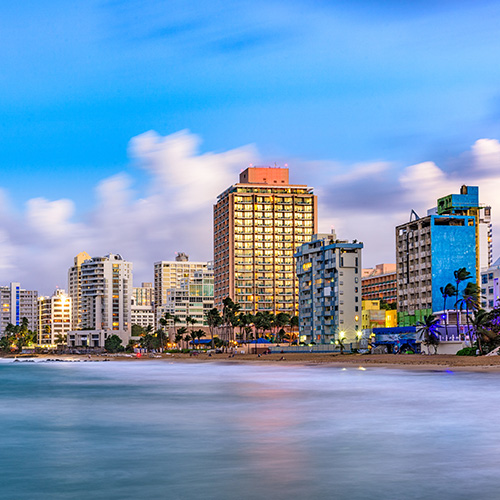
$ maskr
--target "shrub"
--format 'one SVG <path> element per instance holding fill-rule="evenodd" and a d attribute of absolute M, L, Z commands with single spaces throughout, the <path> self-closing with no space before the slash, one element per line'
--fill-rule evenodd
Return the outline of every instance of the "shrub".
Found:
<path fill-rule="evenodd" d="M 476 356 L 476 348 L 474 347 L 465 347 L 457 352 L 456 355 L 459 356 Z"/>

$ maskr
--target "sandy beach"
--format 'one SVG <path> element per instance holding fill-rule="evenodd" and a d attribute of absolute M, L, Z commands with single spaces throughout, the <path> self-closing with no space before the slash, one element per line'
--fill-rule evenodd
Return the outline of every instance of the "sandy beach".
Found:
<path fill-rule="evenodd" d="M 152 361 L 169 362 L 200 363 L 249 363 L 287 365 L 305 365 L 309 366 L 322 365 L 363 368 L 380 367 L 402 369 L 475 371 L 484 372 L 500 372 L 500 356 L 464 357 L 452 355 L 396 355 L 386 354 L 379 355 L 296 353 L 262 355 L 259 357 L 254 354 L 238 354 L 233 357 L 228 354 L 214 354 L 210 356 L 204 353 L 193 355 L 175 353 L 177 354 L 161 354 L 136 356 L 124 354 L 92 355 L 51 355 L 17 356 L 18 360 L 23 361 L 36 358 L 37 361 L 46 360 L 77 361 L 85 362 L 124 361 L 143 363 Z M 2 356 L 6 359 L 14 359 L 16 356 Z"/>

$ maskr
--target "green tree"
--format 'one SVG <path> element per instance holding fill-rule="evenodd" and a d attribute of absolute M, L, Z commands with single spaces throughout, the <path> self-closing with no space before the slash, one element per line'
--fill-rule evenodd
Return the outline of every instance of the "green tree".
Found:
<path fill-rule="evenodd" d="M 293 315 L 290 320 L 290 333 L 292 342 L 294 342 L 298 339 L 299 325 L 299 316 L 297 315 Z"/>
<path fill-rule="evenodd" d="M 104 347 L 105 348 L 107 352 L 114 353 L 120 352 L 124 351 L 124 348 L 122 344 L 122 340 L 119 336 L 114 334 L 109 337 L 105 340 Z"/>
<path fill-rule="evenodd" d="M 186 340 L 185 337 L 185 336 L 188 331 L 186 327 L 180 327 L 176 332 L 176 338 L 178 334 L 180 336 L 182 340 Z M 189 345 L 186 346 L 189 348 Z M 187 340 L 186 342 L 188 342 Z"/>
<path fill-rule="evenodd" d="M 455 291 L 455 297 L 456 299 L 455 304 L 457 323 L 457 331 L 459 334 L 460 328 L 460 312 L 458 308 L 460 283 L 468 280 L 472 278 L 472 275 L 464 268 L 460 268 L 454 271 L 454 275 L 456 284 Z"/>
<path fill-rule="evenodd" d="M 428 347 L 432 345 L 434 349 L 434 353 L 437 354 L 438 347 L 439 343 L 439 339 L 436 333 L 438 324 L 439 324 L 439 319 L 432 314 L 423 317 L 423 321 L 418 321 L 416 327 L 416 331 L 422 343 Z"/>
<path fill-rule="evenodd" d="M 55 340 L 57 345 L 66 345 L 67 343 L 67 335 L 65 334 L 58 334 L 55 336 Z"/>
<path fill-rule="evenodd" d="M 209 327 L 211 338 L 211 347 L 213 348 L 215 347 L 214 340 L 214 332 L 215 328 L 216 328 L 222 324 L 222 318 L 217 308 L 212 308 L 207 312 L 206 317 L 206 321 Z"/>
<path fill-rule="evenodd" d="M 495 344 L 495 340 L 498 340 L 498 331 L 494 332 L 494 322 L 492 322 L 492 315 L 484 310 L 480 309 L 473 312 L 473 316 L 470 321 L 470 331 L 471 346 L 473 346 L 474 337 L 476 340 L 480 354 L 483 354 L 483 341 L 490 344 Z"/>
<path fill-rule="evenodd" d="M 472 346 L 474 333 L 471 329 L 470 322 L 470 313 L 479 309 L 480 289 L 476 283 L 468 282 L 466 286 L 462 293 L 462 297 L 459 300 L 457 304 L 462 312 L 463 307 L 464 309 L 465 307 L 466 315 L 467 330 Z M 478 346 L 480 350 L 480 352 L 482 347 Z"/>
<path fill-rule="evenodd" d="M 133 324 L 131 328 L 131 336 L 135 337 L 139 337 L 144 333 L 144 329 L 142 326 L 135 324 Z"/>
<path fill-rule="evenodd" d="M 445 314 L 445 326 L 446 336 L 448 339 L 448 332 L 447 309 L 446 307 L 447 299 L 456 295 L 456 288 L 453 284 L 449 283 L 444 287 L 440 287 L 440 291 L 444 301 L 443 310 Z"/>
<path fill-rule="evenodd" d="M 279 331 L 277 335 L 278 339 L 284 340 L 283 339 L 283 338 L 286 332 L 284 328 L 290 325 L 291 318 L 289 314 L 287 313 L 281 312 L 276 315 L 274 323 L 275 323 L 276 327 Z"/>

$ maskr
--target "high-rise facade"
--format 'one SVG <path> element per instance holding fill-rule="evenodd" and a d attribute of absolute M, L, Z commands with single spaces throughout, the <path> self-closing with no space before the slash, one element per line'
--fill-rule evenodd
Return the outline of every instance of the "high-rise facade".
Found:
<path fill-rule="evenodd" d="M 77 330 L 81 330 L 82 317 L 83 309 L 82 305 L 81 274 L 81 267 L 84 261 L 91 259 L 90 255 L 85 252 L 80 252 L 74 259 L 74 264 L 68 271 L 68 294 L 71 298 L 71 303 L 72 311 L 71 316 L 72 329 Z"/>
<path fill-rule="evenodd" d="M 304 185 L 293 185 L 289 183 L 289 172 L 287 168 L 267 168 L 251 167 L 240 173 L 240 182 L 233 185 L 220 194 L 214 209 L 214 290 L 215 306 L 220 309 L 224 298 L 228 297 L 240 304 L 242 312 L 254 314 L 259 311 L 268 311 L 272 313 L 286 312 L 294 316 L 298 311 L 298 283 L 294 266 L 294 253 L 299 246 L 310 240 L 317 228 L 317 200 L 311 188 Z"/>
<path fill-rule="evenodd" d="M 474 216 L 460 215 L 430 215 L 411 221 L 396 227 L 396 246 L 398 302 L 398 326 L 409 326 L 423 320 L 424 316 L 443 310 L 443 299 L 440 288 L 454 282 L 454 271 L 460 268 L 466 268 L 476 281 L 476 220 Z"/>
<path fill-rule="evenodd" d="M 83 328 L 116 331 L 128 331 L 130 327 L 130 310 L 132 286 L 132 263 L 124 260 L 119 254 L 109 254 L 103 257 L 94 257 L 82 263 L 81 268 L 82 302 L 83 306 L 82 319 Z"/>
<path fill-rule="evenodd" d="M 167 300 L 167 291 L 174 288 L 180 288 L 186 279 L 193 278 L 196 272 L 205 271 L 212 268 L 211 262 L 191 262 L 185 253 L 179 253 L 176 257 L 175 261 L 160 261 L 154 263 L 154 303 L 156 308 L 165 304 Z"/>
<path fill-rule="evenodd" d="M 71 302 L 71 298 L 66 294 L 64 290 L 57 289 L 51 297 L 39 297 L 38 302 L 38 312 L 39 316 L 38 323 L 38 343 L 44 345 L 55 345 L 60 335 L 65 336 L 72 329 L 71 322 L 72 311 Z"/>
<path fill-rule="evenodd" d="M 0 325 L 0 336 L 2 336 L 6 327 L 9 323 L 13 325 L 21 325 L 23 317 L 28 320 L 28 328 L 33 331 L 37 331 L 38 325 L 38 292 L 29 290 L 22 289 L 20 283 L 14 282 L 9 285 L 0 287 L 0 297 L 2 309 Z"/>
<path fill-rule="evenodd" d="M 131 334 L 131 300 L 133 279 L 132 274 L 132 263 L 124 260 L 119 254 L 110 254 L 103 257 L 94 257 L 86 260 L 80 265 L 81 285 L 81 309 L 77 312 L 81 316 L 80 331 L 70 331 L 68 342 L 70 346 L 81 346 L 102 347 L 106 338 L 111 335 L 116 334 L 126 343 Z"/>
<path fill-rule="evenodd" d="M 330 343 L 341 340 L 349 343 L 358 342 L 362 326 L 361 261 L 363 244 L 337 240 L 335 234 L 318 234 L 309 242 L 299 247 L 296 254 L 296 265 L 299 284 L 299 333 L 302 342 Z"/>
<path fill-rule="evenodd" d="M 178 287 L 168 289 L 166 293 L 166 300 L 164 304 L 158 308 L 158 321 L 166 312 L 178 317 L 180 325 L 186 325 L 186 318 L 191 317 L 196 323 L 190 326 L 196 327 L 207 326 L 206 315 L 214 306 L 214 285 L 213 270 L 211 266 L 209 268 L 196 271 L 190 276 L 184 279 Z M 158 322 L 157 327 L 161 326 Z"/>
<path fill-rule="evenodd" d="M 481 270 L 489 268 L 493 262 L 493 245 L 491 215 L 491 206 L 480 204 L 479 199 L 479 188 L 476 186 L 469 186 L 463 185 L 460 190 L 460 194 L 451 194 L 437 200 L 437 215 L 464 215 L 473 216 L 475 220 L 476 272 L 477 279 L 479 279 Z"/>

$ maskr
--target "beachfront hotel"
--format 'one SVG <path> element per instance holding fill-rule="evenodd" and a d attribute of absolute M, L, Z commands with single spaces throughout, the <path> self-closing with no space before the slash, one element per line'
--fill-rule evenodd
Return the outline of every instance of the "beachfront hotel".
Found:
<path fill-rule="evenodd" d="M 185 319 L 185 315 L 190 315 L 189 308 L 189 302 L 193 304 L 192 313 L 198 317 L 200 313 L 194 302 L 203 303 L 203 300 L 194 299 L 195 295 L 204 298 L 213 308 L 213 274 L 211 262 L 199 262 L 189 261 L 189 256 L 182 252 L 177 254 L 174 261 L 160 261 L 154 263 L 154 292 L 155 322 L 157 329 L 161 326 L 159 321 L 166 311 L 176 315 L 180 315 Z M 199 281 L 201 276 L 201 283 L 211 287 L 199 293 L 196 288 L 192 288 L 193 294 L 190 300 L 190 287 Z M 174 326 L 172 322 L 167 326 Z"/>
<path fill-rule="evenodd" d="M 312 240 L 299 247 L 295 256 L 299 286 L 299 335 L 302 342 L 313 342 L 322 344 L 335 342 L 352 343 L 358 342 L 362 324 L 361 261 L 363 244 L 358 242 L 339 241 L 334 234 L 318 234 L 313 236 Z"/>
<path fill-rule="evenodd" d="M 71 303 L 71 298 L 61 289 L 57 289 L 52 296 L 42 296 L 38 298 L 38 343 L 42 345 L 55 345 L 61 337 L 67 335 L 72 328 L 71 323 L 72 310 Z"/>
<path fill-rule="evenodd" d="M 107 337 L 114 334 L 118 335 L 126 345 L 130 337 L 131 327 L 132 263 L 124 260 L 119 254 L 109 254 L 103 257 L 93 257 L 82 262 L 79 271 L 81 297 L 80 298 L 80 309 L 76 312 L 81 319 L 78 330 L 73 329 L 68 335 L 68 346 L 77 346 L 103 347 Z"/>
<path fill-rule="evenodd" d="M 440 288 L 454 282 L 454 271 L 460 268 L 466 268 L 472 275 L 472 281 L 476 281 L 476 221 L 474 216 L 460 215 L 429 215 L 422 218 L 415 216 L 408 222 L 396 227 L 396 248 L 398 291 L 398 326 L 409 326 L 414 325 L 432 313 L 443 310 L 443 299 Z"/>
<path fill-rule="evenodd" d="M 240 174 L 239 181 L 220 194 L 214 208 L 214 290 L 215 306 L 221 310 L 224 298 L 228 297 L 240 304 L 242 312 L 254 314 L 261 310 L 273 313 L 285 312 L 293 315 L 298 312 L 298 284 L 294 264 L 294 253 L 299 246 L 310 240 L 317 228 L 317 199 L 311 187 L 289 183 L 289 168 L 249 167 Z"/>

